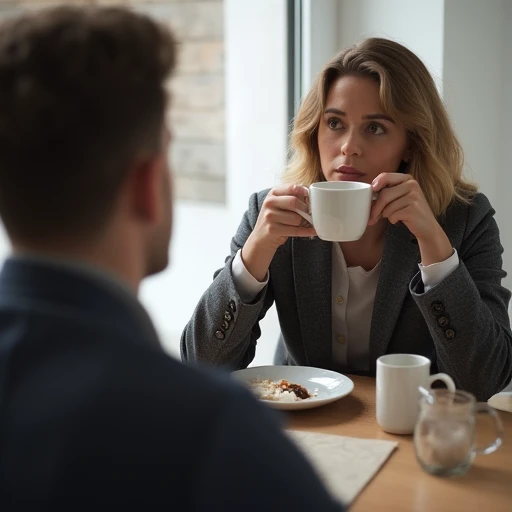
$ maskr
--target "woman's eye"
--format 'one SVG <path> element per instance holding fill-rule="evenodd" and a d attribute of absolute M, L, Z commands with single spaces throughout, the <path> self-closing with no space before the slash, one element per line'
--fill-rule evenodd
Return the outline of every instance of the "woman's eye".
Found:
<path fill-rule="evenodd" d="M 385 131 L 383 127 L 379 124 L 375 123 L 373 123 L 368 126 L 368 131 L 373 135 L 380 135 L 384 133 L 385 133 Z"/>
<path fill-rule="evenodd" d="M 339 120 L 335 118 L 329 118 L 327 122 L 328 127 L 332 129 L 337 129 L 341 127 L 341 124 Z"/>

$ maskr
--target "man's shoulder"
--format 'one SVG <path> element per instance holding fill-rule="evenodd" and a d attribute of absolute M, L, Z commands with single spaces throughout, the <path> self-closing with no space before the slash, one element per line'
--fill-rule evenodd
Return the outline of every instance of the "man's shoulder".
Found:
<path fill-rule="evenodd" d="M 186 366 L 166 353 L 150 330 L 143 328 L 131 330 L 116 320 L 77 311 L 68 312 L 59 310 L 46 303 L 28 309 L 25 303 L 16 308 L 12 301 L 5 307 L 0 307 L 0 341 L 7 352 L 15 355 L 22 365 L 15 368 L 23 382 L 32 383 L 30 368 L 36 363 L 38 369 L 49 376 L 39 387 L 48 387 L 48 399 L 57 407 L 66 391 L 77 390 L 84 399 L 68 404 L 73 410 L 90 418 L 110 415 L 110 411 L 115 411 L 109 421 L 115 423 L 143 413 L 154 417 L 156 421 L 168 422 L 174 429 L 177 410 L 197 418 L 212 414 L 228 403 L 243 400 L 239 389 L 231 380 L 228 374 Z M 36 396 L 38 387 L 31 384 L 31 396 Z M 62 383 L 58 388 L 52 388 L 53 381 Z M 24 364 L 30 360 L 32 365 Z"/>
<path fill-rule="evenodd" d="M 149 450 L 161 452 L 163 466 L 181 460 L 205 461 L 215 457 L 214 453 L 230 453 L 248 440 L 250 430 L 260 427 L 267 431 L 267 435 L 276 435 L 280 424 L 274 411 L 268 410 L 255 399 L 249 391 L 233 381 L 229 375 L 217 371 L 190 367 L 162 353 L 150 350 L 146 351 L 137 350 L 131 353 L 120 354 L 115 363 L 110 365 L 108 376 L 94 395 L 90 412 L 86 411 L 88 417 L 94 416 L 98 435 L 103 435 L 105 422 L 113 428 L 112 432 L 128 431 L 136 444 L 143 438 Z M 116 435 L 110 445 L 113 453 L 123 453 L 125 443 Z"/>
<path fill-rule="evenodd" d="M 132 344 L 111 362 L 108 380 L 105 384 L 107 392 L 131 394 L 137 398 L 132 404 L 144 409 L 151 409 L 156 402 L 165 404 L 168 411 L 174 410 L 170 416 L 156 408 L 152 414 L 161 415 L 161 420 L 169 419 L 176 426 L 176 413 L 187 414 L 188 419 L 203 417 L 203 418 L 218 419 L 225 408 L 237 403 L 237 407 L 243 407 L 249 402 L 256 402 L 249 392 L 233 381 L 228 373 L 217 370 L 188 366 L 168 355 L 162 350 L 141 346 L 141 344 Z"/>
<path fill-rule="evenodd" d="M 187 365 L 162 352 L 152 350 L 147 352 L 144 361 L 146 367 L 145 371 L 152 369 L 148 374 L 148 383 L 159 388 L 164 384 L 166 385 L 165 392 L 173 396 L 178 392 L 177 400 L 182 397 L 188 401 L 202 399 L 221 402 L 234 399 L 240 399 L 240 387 L 231 378 L 229 372 L 218 369 L 202 368 Z"/>

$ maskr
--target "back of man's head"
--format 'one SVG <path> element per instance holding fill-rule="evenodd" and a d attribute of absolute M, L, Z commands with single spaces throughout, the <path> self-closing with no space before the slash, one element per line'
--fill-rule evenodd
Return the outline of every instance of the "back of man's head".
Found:
<path fill-rule="evenodd" d="M 40 242 L 51 236 L 84 235 L 93 234 L 108 218 L 133 159 L 141 152 L 157 152 L 161 150 L 166 101 L 165 82 L 173 67 L 175 58 L 173 42 L 170 34 L 148 18 L 123 9 L 111 8 L 70 8 L 62 7 L 32 14 L 5 23 L 0 30 L 0 215 L 11 238 Z"/>

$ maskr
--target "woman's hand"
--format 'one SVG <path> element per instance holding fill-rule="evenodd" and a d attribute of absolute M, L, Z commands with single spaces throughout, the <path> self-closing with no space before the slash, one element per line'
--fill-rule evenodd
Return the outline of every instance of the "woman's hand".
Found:
<path fill-rule="evenodd" d="M 423 265 L 428 265 L 446 260 L 452 255 L 453 251 L 451 243 L 435 217 L 418 183 L 409 174 L 393 173 L 381 173 L 372 183 L 373 191 L 379 193 L 372 207 L 368 225 L 376 224 L 381 218 L 385 218 L 393 224 L 401 221 L 418 240 Z"/>
<path fill-rule="evenodd" d="M 307 198 L 309 193 L 306 187 L 295 185 L 280 185 L 270 190 L 262 205 L 255 227 L 242 249 L 242 259 L 247 270 L 260 282 L 264 281 L 268 269 L 277 249 L 286 242 L 289 237 L 307 237 L 316 235 L 316 231 L 294 210 L 299 209 L 308 213 Z"/>

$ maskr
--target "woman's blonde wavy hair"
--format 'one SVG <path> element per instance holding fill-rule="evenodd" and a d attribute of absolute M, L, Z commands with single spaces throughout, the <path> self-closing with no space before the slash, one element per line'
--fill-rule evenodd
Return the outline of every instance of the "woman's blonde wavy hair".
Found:
<path fill-rule="evenodd" d="M 462 175 L 463 152 L 451 125 L 448 115 L 431 75 L 418 57 L 405 47 L 393 41 L 381 38 L 369 38 L 337 54 L 317 76 L 309 92 L 302 103 L 295 119 L 290 141 L 291 160 L 283 175 L 283 182 L 309 185 L 314 182 L 325 181 L 321 167 L 317 140 L 319 123 L 324 111 L 327 94 L 333 82 L 340 77 L 348 74 L 373 77 L 379 85 L 381 102 L 385 112 L 405 127 L 411 146 L 407 172 L 418 182 L 434 214 L 440 217 L 455 198 L 467 203 L 477 190 L 476 186 L 464 180 Z"/>

